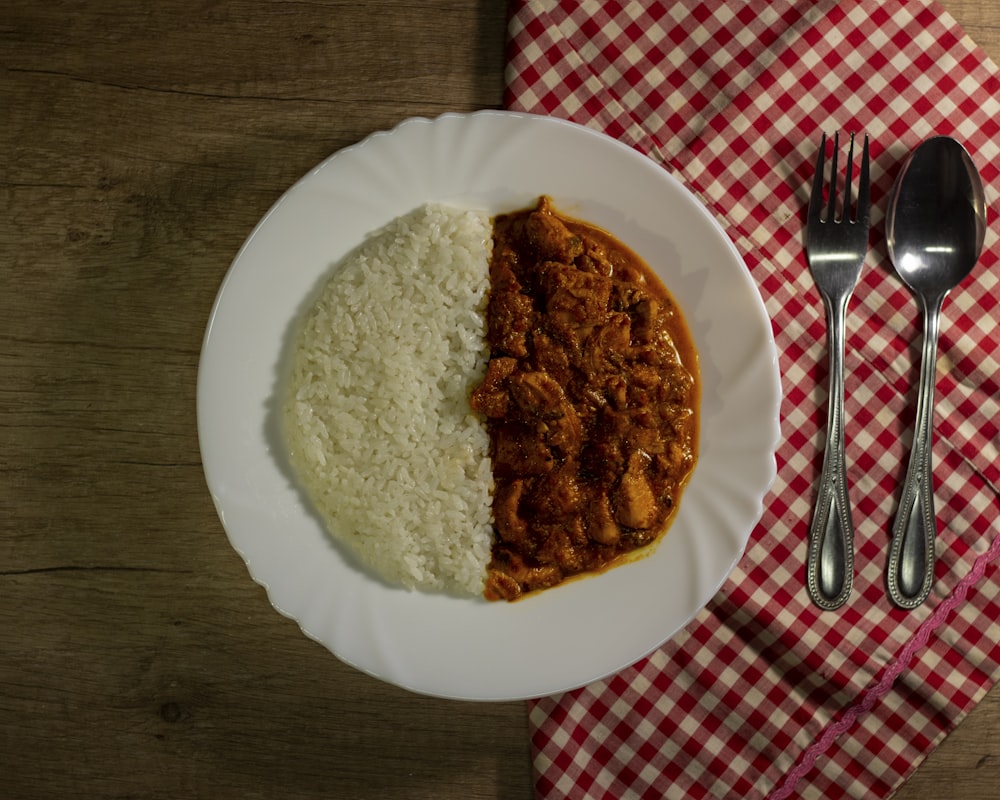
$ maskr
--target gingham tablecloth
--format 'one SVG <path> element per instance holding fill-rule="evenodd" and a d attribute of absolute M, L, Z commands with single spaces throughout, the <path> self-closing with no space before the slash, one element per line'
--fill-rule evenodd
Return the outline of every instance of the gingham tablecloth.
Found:
<path fill-rule="evenodd" d="M 892 181 L 908 151 L 931 134 L 951 134 L 964 143 L 983 174 L 991 202 L 1000 193 L 998 70 L 939 5 L 925 0 L 902 2 L 516 0 L 511 6 L 506 105 L 512 109 L 567 118 L 610 133 L 661 163 L 706 203 L 741 251 L 765 301 L 778 343 L 784 396 L 777 479 L 743 559 L 710 605 L 673 641 L 615 676 L 567 694 L 531 701 L 529 718 L 538 798 L 876 798 L 890 795 L 1000 677 L 1000 491 L 1000 368 L 1000 324 L 997 228 L 991 224 L 977 269 L 945 302 L 938 366 L 934 480 L 939 531 L 936 580 L 930 601 L 911 613 L 897 609 L 885 598 L 884 574 L 891 529 L 912 436 L 921 321 L 916 303 L 892 271 L 884 240 L 884 208 Z M 855 588 L 849 603 L 837 612 L 821 612 L 810 603 L 803 585 L 806 543 L 826 427 L 826 320 L 803 251 L 803 219 L 820 133 L 865 130 L 872 137 L 873 244 L 847 319 L 846 435 L 857 554 Z"/>

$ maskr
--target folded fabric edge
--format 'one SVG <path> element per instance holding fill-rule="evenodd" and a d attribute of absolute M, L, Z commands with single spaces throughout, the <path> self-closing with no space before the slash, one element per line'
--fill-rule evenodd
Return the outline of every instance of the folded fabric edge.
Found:
<path fill-rule="evenodd" d="M 768 796 L 768 800 L 786 800 L 791 797 L 796 785 L 812 768 L 818 759 L 840 736 L 849 731 L 862 715 L 871 711 L 877 702 L 888 694 L 899 677 L 908 667 L 919 651 L 927 645 L 932 634 L 945 625 L 949 614 L 964 601 L 970 588 L 984 576 L 986 568 L 1000 557 L 1000 536 L 996 536 L 987 551 L 978 557 L 969 573 L 960 580 L 951 594 L 937 606 L 906 645 L 892 664 L 888 665 L 880 679 L 866 690 L 859 701 L 845 711 L 841 717 L 829 725 L 820 736 L 801 755 L 797 765 L 787 772 L 778 787 Z M 914 771 L 929 754 L 925 752 L 912 767 Z"/>

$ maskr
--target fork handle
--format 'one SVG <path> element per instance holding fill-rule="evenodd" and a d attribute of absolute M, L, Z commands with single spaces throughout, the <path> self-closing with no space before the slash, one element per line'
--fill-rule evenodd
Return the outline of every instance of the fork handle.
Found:
<path fill-rule="evenodd" d="M 893 528 L 886 576 L 888 593 L 893 602 L 901 608 L 912 609 L 922 604 L 929 594 L 934 580 L 935 559 L 936 515 L 934 504 L 932 467 L 933 411 L 935 393 L 937 344 L 942 297 L 924 301 L 924 329 L 914 437 L 900 502 Z"/>
<path fill-rule="evenodd" d="M 834 610 L 845 603 L 852 589 L 854 566 L 853 542 L 854 532 L 847 482 L 844 433 L 844 375 L 845 321 L 849 295 L 834 301 L 824 298 L 828 317 L 829 385 L 827 431 L 822 470 L 809 537 L 807 563 L 807 588 L 812 601 L 823 610 Z"/>

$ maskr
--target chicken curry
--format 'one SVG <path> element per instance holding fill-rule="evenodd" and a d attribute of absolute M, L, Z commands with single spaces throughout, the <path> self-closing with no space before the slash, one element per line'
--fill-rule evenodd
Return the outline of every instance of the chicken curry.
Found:
<path fill-rule="evenodd" d="M 494 475 L 493 515 L 496 534 L 484 594 L 490 600 L 514 600 L 528 592 L 550 587 L 572 576 L 602 569 L 656 540 L 667 527 L 696 459 L 698 392 L 696 353 L 680 312 L 659 279 L 639 257 L 605 231 L 557 212 L 548 197 L 541 197 L 538 206 L 495 218 L 486 334 L 491 354 L 485 378 L 472 394 L 471 406 L 486 416 Z"/>

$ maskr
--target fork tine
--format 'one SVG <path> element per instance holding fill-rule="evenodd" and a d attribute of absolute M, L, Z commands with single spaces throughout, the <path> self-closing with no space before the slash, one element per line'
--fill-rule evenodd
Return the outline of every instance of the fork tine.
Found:
<path fill-rule="evenodd" d="M 851 214 L 852 206 L 852 197 L 853 175 L 854 157 L 853 153 L 855 137 L 853 131 L 850 135 L 849 147 L 847 157 L 844 198 L 842 210 L 842 218 L 844 221 L 857 220 L 857 208 L 853 207 L 854 213 L 853 218 Z"/>
<path fill-rule="evenodd" d="M 826 137 L 825 132 L 822 134 L 821 143 L 816 162 L 812 190 L 810 196 L 808 212 L 808 222 L 818 222 L 821 216 L 824 175 L 825 152 L 826 144 Z"/>
<path fill-rule="evenodd" d="M 827 215 L 826 217 L 827 221 L 832 223 L 836 218 L 835 214 L 838 161 L 839 143 L 839 132 L 835 132 L 834 136 L 833 151 L 831 165 L 829 189 Z"/>
<path fill-rule="evenodd" d="M 869 139 L 867 134 L 865 134 L 863 145 L 862 156 L 858 189 L 858 198 L 856 218 L 860 222 L 867 226 L 869 220 L 870 210 L 869 153 Z"/>

